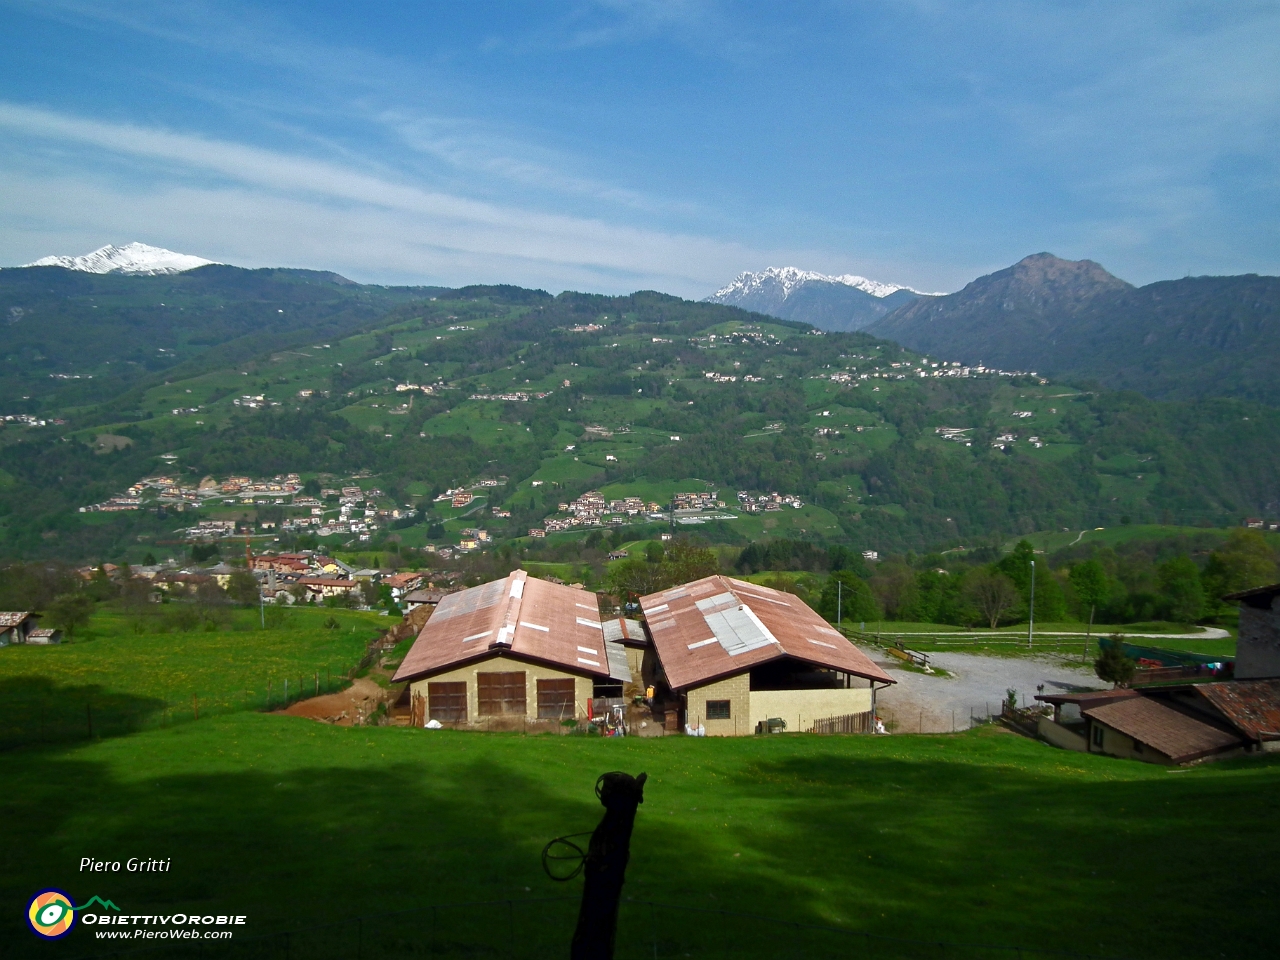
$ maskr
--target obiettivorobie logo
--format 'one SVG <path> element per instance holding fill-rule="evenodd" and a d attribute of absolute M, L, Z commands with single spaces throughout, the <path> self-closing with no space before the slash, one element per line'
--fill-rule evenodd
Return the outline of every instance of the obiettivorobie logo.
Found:
<path fill-rule="evenodd" d="M 120 911 L 115 904 L 95 896 L 79 907 L 72 906 L 72 899 L 65 892 L 55 889 L 47 889 L 36 894 L 31 900 L 28 906 L 27 917 L 32 930 L 40 937 L 48 939 L 58 939 L 67 935 L 75 925 L 77 911 L 82 911 L 98 903 L 104 909 Z"/>
<path fill-rule="evenodd" d="M 203 915 L 199 913 L 149 914 L 124 914 L 114 902 L 95 896 L 80 906 L 73 906 L 73 899 L 63 891 L 50 888 L 37 893 L 30 901 L 27 910 L 28 923 L 35 934 L 43 939 L 59 939 L 67 935 L 76 924 L 78 912 L 86 911 L 80 921 L 87 926 L 108 927 L 95 933 L 97 939 L 231 939 L 234 931 L 227 929 L 203 929 L 199 928 L 237 926 L 247 924 L 247 917 L 243 915 Z"/>

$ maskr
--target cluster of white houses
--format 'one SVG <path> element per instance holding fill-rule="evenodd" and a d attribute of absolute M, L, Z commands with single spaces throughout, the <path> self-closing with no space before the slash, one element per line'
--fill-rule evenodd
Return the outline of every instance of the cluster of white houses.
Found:
<path fill-rule="evenodd" d="M 712 736 L 746 735 L 769 727 L 805 731 L 822 724 L 861 718 L 868 727 L 877 688 L 895 681 L 794 595 L 724 576 L 712 576 L 639 599 L 646 621 L 601 618 L 594 594 L 530 577 L 519 569 L 505 578 L 443 597 L 393 679 L 407 684 L 414 723 L 469 724 L 507 717 L 527 721 L 585 720 L 599 712 L 600 702 L 621 704 L 645 696 L 654 718 L 668 729 L 694 729 Z"/>

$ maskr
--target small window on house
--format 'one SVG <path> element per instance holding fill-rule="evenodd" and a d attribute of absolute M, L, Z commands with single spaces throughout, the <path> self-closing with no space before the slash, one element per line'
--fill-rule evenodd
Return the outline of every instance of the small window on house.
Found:
<path fill-rule="evenodd" d="M 1104 729 L 1101 725 L 1095 724 L 1092 727 L 1092 742 L 1095 747 L 1103 747 Z"/>
<path fill-rule="evenodd" d="M 727 700 L 711 700 L 706 702 L 706 718 L 709 720 L 726 720 L 731 719 L 731 711 L 730 707 L 731 701 Z"/>
<path fill-rule="evenodd" d="M 1133 751 L 1138 754 L 1142 754 L 1144 750 L 1143 743 L 1135 738 L 1133 740 Z"/>

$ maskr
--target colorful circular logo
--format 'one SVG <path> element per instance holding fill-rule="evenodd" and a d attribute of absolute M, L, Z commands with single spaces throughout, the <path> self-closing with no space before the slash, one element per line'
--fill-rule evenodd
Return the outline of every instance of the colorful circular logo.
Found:
<path fill-rule="evenodd" d="M 63 892 L 55 889 L 48 889 L 36 894 L 29 903 L 27 917 L 32 930 L 39 936 L 49 939 L 58 939 L 70 932 L 75 922 L 75 913 L 71 898 Z"/>

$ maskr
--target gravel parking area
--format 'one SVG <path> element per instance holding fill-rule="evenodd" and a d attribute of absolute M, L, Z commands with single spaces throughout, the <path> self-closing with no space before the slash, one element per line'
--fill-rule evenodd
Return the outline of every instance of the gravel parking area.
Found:
<path fill-rule="evenodd" d="M 1033 702 L 1039 684 L 1043 684 L 1045 693 L 1109 688 L 1089 667 L 1072 666 L 1050 657 L 999 657 L 943 652 L 929 654 L 932 665 L 950 672 L 950 678 L 904 670 L 899 660 L 876 660 L 898 683 L 877 693 L 877 710 L 886 721 L 895 722 L 897 733 L 945 732 L 967 729 L 971 717 L 980 718 L 998 712 L 1008 689 L 1016 689 L 1019 702 Z"/>

